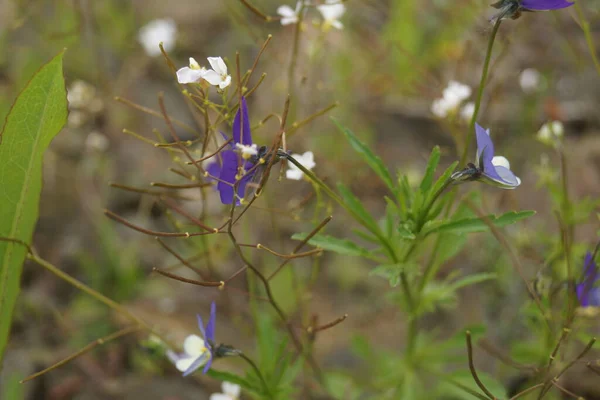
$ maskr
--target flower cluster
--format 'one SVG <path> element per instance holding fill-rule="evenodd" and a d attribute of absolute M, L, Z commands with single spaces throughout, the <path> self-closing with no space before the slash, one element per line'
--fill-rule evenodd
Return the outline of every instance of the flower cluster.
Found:
<path fill-rule="evenodd" d="M 189 60 L 189 66 L 181 68 L 176 72 L 177 76 L 178 82 L 182 84 L 196 83 L 203 80 L 214 86 L 218 86 L 222 90 L 229 86 L 231 82 L 231 75 L 228 74 L 227 66 L 221 57 L 208 57 L 207 59 L 212 68 L 213 69 L 207 69 L 199 65 L 199 64 L 195 59 L 190 57 Z"/>
<path fill-rule="evenodd" d="M 323 30 L 327 30 L 332 27 L 338 29 L 343 29 L 343 25 L 340 19 L 346 11 L 345 5 L 339 0 L 326 0 L 324 4 L 319 5 L 316 7 L 323 19 Z M 283 5 L 277 8 L 277 12 L 281 17 L 280 21 L 282 25 L 297 24 L 300 19 L 300 15 L 308 4 L 307 2 L 298 1 L 294 10 L 289 5 Z"/>
<path fill-rule="evenodd" d="M 456 114 L 462 104 L 463 105 L 462 109 L 460 109 L 460 118 L 463 120 L 468 122 L 472 117 L 475 105 L 471 102 L 463 104 L 471 95 L 472 91 L 470 87 L 459 82 L 455 81 L 450 81 L 442 93 L 442 97 L 437 99 L 432 103 L 431 110 L 434 115 L 439 118 L 446 118 Z"/>

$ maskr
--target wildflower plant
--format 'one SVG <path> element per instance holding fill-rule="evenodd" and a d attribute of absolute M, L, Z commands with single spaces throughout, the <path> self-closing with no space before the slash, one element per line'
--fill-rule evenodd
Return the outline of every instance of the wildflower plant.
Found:
<path fill-rule="evenodd" d="M 569 190 L 564 128 L 556 122 L 545 125 L 536 136 L 559 161 L 541 165 L 537 170 L 556 218 L 557 231 L 540 233 L 540 244 L 532 245 L 527 220 L 536 214 L 531 210 L 504 209 L 489 200 L 488 193 L 514 199 L 514 192 L 532 190 L 527 169 L 495 153 L 512 154 L 509 140 L 491 141 L 503 134 L 500 127 L 485 129 L 476 121 L 490 121 L 483 103 L 495 39 L 502 21 L 526 11 L 554 10 L 572 6 L 568 1 L 504 0 L 493 5 L 501 11 L 494 20 L 475 96 L 470 86 L 452 80 L 430 109 L 441 125 L 458 116 L 465 122 L 452 135 L 456 151 L 435 145 L 417 175 L 383 160 L 363 138 L 347 127 L 352 118 L 322 118 L 340 104 L 325 105 L 306 115 L 297 106 L 308 91 L 299 90 L 306 81 L 297 61 L 311 54 L 300 45 L 304 41 L 323 40 L 333 27 L 345 34 L 341 20 L 352 5 L 340 0 L 298 2 L 294 9 L 282 3 L 271 16 L 248 0 L 240 0 L 238 9 L 284 31 L 294 28 L 284 83 L 287 91 L 278 109 L 265 111 L 258 100 L 276 98 L 275 85 L 264 85 L 266 74 L 258 75 L 273 36 L 269 35 L 251 58 L 220 48 L 222 57 L 207 57 L 209 68 L 190 58 L 183 68 L 164 42 L 159 48 L 196 126 L 176 118 L 160 92 L 154 109 L 118 97 L 117 102 L 160 119 L 154 140 L 125 128 L 124 132 L 170 157 L 169 179 L 147 182 L 149 187 L 113 183 L 111 187 L 151 199 L 164 216 L 160 224 L 133 218 L 111 208 L 103 213 L 116 224 L 155 239 L 156 245 L 179 262 L 173 266 L 152 265 L 153 278 L 169 279 L 174 288 L 196 288 L 198 309 L 188 310 L 190 321 L 204 303 L 211 303 L 208 320 L 197 314 L 198 334 L 188 335 L 182 343 L 174 343 L 170 326 L 155 326 L 120 304 L 41 258 L 28 244 L 32 223 L 26 236 L 8 237 L 13 231 L 0 230 L 0 257 L 10 245 L 39 265 L 121 315 L 130 325 L 96 341 L 94 346 L 136 332 L 147 338 L 168 362 L 164 373 L 182 373 L 185 380 L 198 371 L 222 383 L 222 392 L 211 395 L 212 400 L 312 398 L 492 399 L 545 398 L 569 392 L 558 378 L 585 358 L 596 342 L 581 322 L 581 314 L 600 306 L 596 250 L 584 254 L 590 244 L 576 242 L 575 230 L 600 206 L 599 200 L 574 199 Z M 384 348 L 366 334 L 351 337 L 348 352 L 361 371 L 333 363 L 335 356 L 324 352 L 319 340 L 326 338 L 332 343 L 355 309 L 341 301 L 347 312 L 331 317 L 317 296 L 318 285 L 330 287 L 322 268 L 344 270 L 355 262 L 362 267 L 360 280 L 378 288 L 362 324 L 370 331 L 378 330 L 379 307 L 387 307 L 386 326 L 399 325 L 393 348 Z M 481 286 L 499 291 L 524 294 L 511 311 L 515 331 L 527 331 L 527 338 L 506 344 L 502 332 L 488 331 L 484 323 L 469 323 L 447 329 L 437 326 L 440 314 L 457 312 L 462 295 Z M 319 118 L 326 136 L 335 137 L 337 150 L 354 155 L 368 175 L 364 181 L 377 187 L 379 198 L 366 202 L 363 186 L 354 183 L 350 168 L 333 177 L 326 173 L 330 156 L 313 144 L 301 155 L 296 134 L 308 135 Z M 12 152 L 18 151 L 20 122 L 30 103 L 19 98 L 0 142 L 0 153 L 13 163 Z M 500 376 L 478 369 L 479 349 L 526 374 L 511 391 Z M 62 100 L 48 135 L 53 136 L 66 121 L 66 95 L 57 59 L 50 63 L 56 77 L 45 83 Z M 236 340 L 231 346 L 216 342 L 217 302 L 219 310 L 219 337 Z M 41 94 L 32 92 L 35 113 L 44 113 Z M 85 350 L 24 380 L 35 378 L 82 354 Z M 303 25 L 304 17 L 321 15 L 316 26 Z M 536 254 L 525 269 L 522 248 Z M 35 153 L 36 179 L 41 173 L 41 155 Z M 0 223 L 22 210 L 7 212 L 0 210 Z M 280 215 L 291 217 L 284 230 L 277 224 Z M 474 245 L 473 233 L 490 232 L 479 237 L 484 246 Z M 304 190 L 301 201 L 291 195 L 293 190 Z M 5 170 L 0 166 L 0 182 L 8 181 Z M 267 227 L 273 227 L 271 236 L 259 235 Z M 338 229 L 330 221 L 342 220 Z M 598 373 L 590 360 L 588 368 Z"/>

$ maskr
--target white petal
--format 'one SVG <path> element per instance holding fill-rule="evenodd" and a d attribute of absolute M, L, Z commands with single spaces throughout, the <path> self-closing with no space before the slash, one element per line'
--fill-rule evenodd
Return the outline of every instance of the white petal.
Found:
<path fill-rule="evenodd" d="M 214 86 L 219 85 L 222 81 L 221 75 L 220 75 L 216 72 L 212 70 L 207 70 L 202 77 L 205 80 Z"/>
<path fill-rule="evenodd" d="M 304 175 L 304 173 L 300 170 L 296 168 L 292 168 L 290 165 L 290 170 L 289 168 L 286 172 L 286 178 L 292 180 L 301 180 Z"/>
<path fill-rule="evenodd" d="M 158 44 L 163 41 L 163 46 L 166 51 L 170 51 L 174 47 L 176 39 L 177 29 L 175 22 L 171 19 L 158 19 L 150 22 L 144 26 L 139 30 L 138 39 L 141 44 L 148 55 L 152 56 L 156 56 L 161 54 Z"/>
<path fill-rule="evenodd" d="M 189 57 L 189 67 L 192 69 L 196 69 L 200 70 L 201 68 L 201 67 L 197 61 L 192 57 Z"/>
<path fill-rule="evenodd" d="M 233 398 L 227 394 L 219 393 L 215 393 L 210 395 L 209 400 L 235 400 L 237 399 Z"/>
<path fill-rule="evenodd" d="M 222 90 L 223 89 L 230 85 L 232 79 L 230 75 L 227 75 L 225 79 L 220 82 L 219 86 Z"/>
<path fill-rule="evenodd" d="M 188 67 L 183 67 L 177 71 L 177 78 L 179 83 L 184 84 L 190 83 L 194 83 L 198 81 L 203 78 L 203 77 L 206 72 L 205 70 L 197 69 L 192 69 Z"/>
<path fill-rule="evenodd" d="M 462 109 L 460 115 L 463 120 L 467 122 L 471 120 L 474 113 L 475 108 L 475 104 L 472 102 L 468 102 L 470 103 L 465 104 Z"/>
<path fill-rule="evenodd" d="M 184 352 L 189 356 L 193 358 L 199 357 L 206 349 L 204 340 L 200 337 L 196 335 L 189 335 L 184 341 L 183 346 Z"/>
<path fill-rule="evenodd" d="M 239 396 L 241 392 L 241 388 L 239 385 L 229 382 L 223 382 L 222 385 L 222 389 L 224 393 L 229 395 L 235 398 L 239 397 Z"/>
<path fill-rule="evenodd" d="M 330 25 L 339 30 L 343 29 L 343 24 L 338 20 L 332 20 L 331 22 L 330 20 Z"/>
<path fill-rule="evenodd" d="M 291 24 L 296 24 L 298 21 L 298 17 L 294 15 L 295 16 L 288 17 L 284 17 L 280 20 L 281 24 L 281 25 L 285 26 Z"/>
<path fill-rule="evenodd" d="M 183 357 L 176 361 L 175 365 L 178 370 L 182 372 L 185 372 L 192 364 L 197 357 Z"/>
<path fill-rule="evenodd" d="M 312 152 L 308 151 L 301 155 L 299 154 L 292 154 L 292 157 L 298 161 L 302 166 L 309 170 L 311 170 L 315 167 L 314 156 Z M 290 166 L 292 166 L 297 169 L 296 165 L 290 164 Z"/>
<path fill-rule="evenodd" d="M 501 156 L 494 156 L 492 160 L 492 164 L 495 166 L 500 166 L 506 168 L 510 170 L 510 164 L 508 160 L 505 157 Z"/>
<path fill-rule="evenodd" d="M 226 75 L 227 73 L 227 67 L 222 58 L 220 57 L 209 57 L 207 58 L 210 64 L 214 71 L 220 75 Z"/>
<path fill-rule="evenodd" d="M 296 13 L 295 12 L 290 6 L 286 5 L 281 5 L 283 6 L 279 6 L 277 10 L 277 14 L 281 15 L 283 17 L 296 17 Z"/>

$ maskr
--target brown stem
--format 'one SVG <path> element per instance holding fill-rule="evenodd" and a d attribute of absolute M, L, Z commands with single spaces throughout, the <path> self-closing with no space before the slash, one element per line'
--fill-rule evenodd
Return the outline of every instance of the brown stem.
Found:
<path fill-rule="evenodd" d="M 469 367 L 471 374 L 475 381 L 477 385 L 490 399 L 495 400 L 497 399 L 487 388 L 479 378 L 474 365 L 473 358 L 473 352 L 471 339 L 471 335 L 470 331 L 466 331 L 465 336 L 466 334 L 466 340 L 468 355 L 468 359 Z"/>
<path fill-rule="evenodd" d="M 208 287 L 214 287 L 223 288 L 226 283 L 223 281 L 215 282 L 211 282 L 199 281 L 182 277 L 165 271 L 160 270 L 156 268 L 153 268 L 152 271 L 169 278 L 175 280 L 199 286 Z"/>

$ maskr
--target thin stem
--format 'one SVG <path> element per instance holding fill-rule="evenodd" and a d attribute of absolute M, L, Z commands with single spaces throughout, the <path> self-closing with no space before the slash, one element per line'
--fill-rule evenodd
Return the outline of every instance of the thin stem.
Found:
<path fill-rule="evenodd" d="M 64 365 L 82 355 L 90 351 L 99 345 L 102 345 L 108 342 L 129 334 L 140 330 L 140 326 L 131 326 L 133 327 L 128 327 L 101 338 L 95 340 L 73 354 L 52 365 L 51 366 L 29 376 L 20 381 L 21 384 L 34 379 L 51 371 Z"/>
<path fill-rule="evenodd" d="M 487 80 L 494 42 L 502 20 L 501 18 L 497 18 L 495 22 L 489 39 L 486 56 L 484 63 L 474 110 L 469 126 L 463 152 L 461 156 L 459 165 L 464 166 L 473 135 L 475 125 L 480 108 L 484 90 Z"/>
<path fill-rule="evenodd" d="M 582 30 L 583 30 L 587 45 L 595 67 L 598 74 L 600 75 L 600 61 L 599 61 L 596 53 L 596 49 L 591 31 L 589 22 L 588 22 L 582 9 L 580 3 L 576 2 L 575 3 L 574 7 L 578 16 L 580 25 Z"/>
<path fill-rule="evenodd" d="M 270 391 L 265 379 L 256 364 L 247 356 L 243 353 L 240 353 L 239 356 L 247 362 L 252 368 L 260 380 L 264 390 L 268 398 L 273 398 L 273 396 Z"/>
<path fill-rule="evenodd" d="M 544 386 L 544 383 L 540 383 L 533 386 L 522 391 L 514 396 L 509 399 L 511 400 L 516 400 Z"/>
<path fill-rule="evenodd" d="M 495 400 L 497 399 L 487 388 L 479 378 L 474 365 L 473 358 L 473 352 L 471 339 L 471 335 L 470 331 L 466 331 L 465 336 L 466 334 L 466 341 L 468 354 L 468 358 L 469 368 L 474 379 L 477 385 L 490 399 Z"/>

